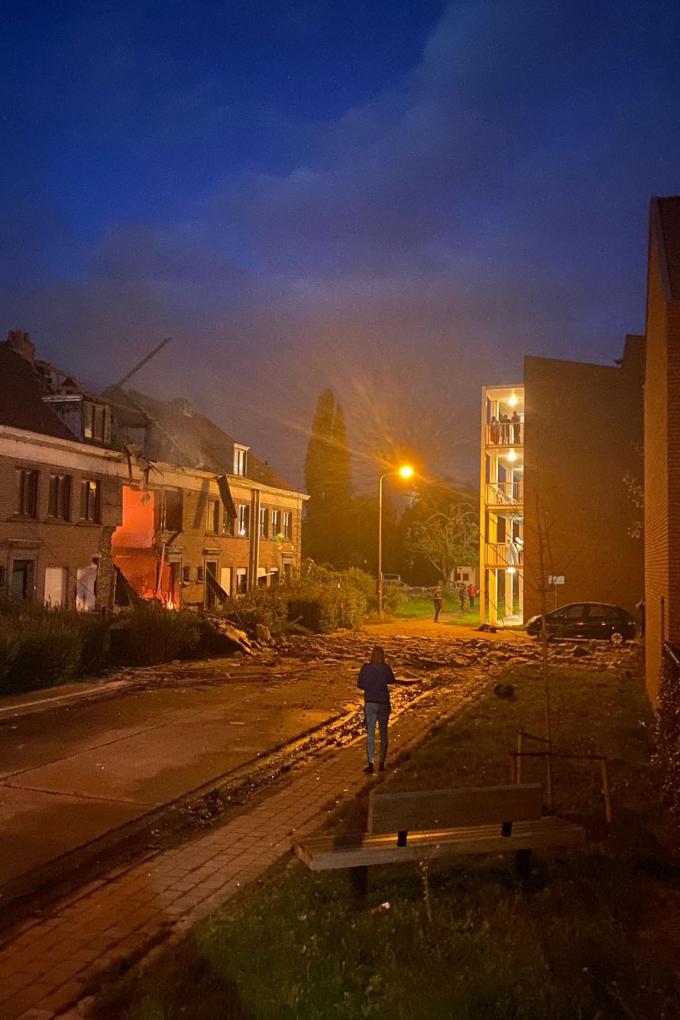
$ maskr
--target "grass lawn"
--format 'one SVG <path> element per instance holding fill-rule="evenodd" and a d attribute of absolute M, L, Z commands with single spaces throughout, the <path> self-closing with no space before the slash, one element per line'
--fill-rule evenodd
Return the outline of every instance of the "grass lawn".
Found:
<path fill-rule="evenodd" d="M 408 594 L 403 596 L 401 601 L 391 614 L 396 619 L 432 618 L 435 613 L 431 596 L 422 594 Z M 475 609 L 466 608 L 465 612 L 461 612 L 459 597 L 447 594 L 444 600 L 440 622 L 451 625 L 476 626 L 479 622 L 479 607 L 475 605 Z"/>
<path fill-rule="evenodd" d="M 677 962 L 680 957 L 679 882 L 664 852 L 654 779 L 648 766 L 652 716 L 639 684 L 622 672 L 567 668 L 553 670 L 554 738 L 568 750 L 605 752 L 609 757 L 615 824 L 606 831 L 597 777 L 591 765 L 555 764 L 555 798 L 559 813 L 584 821 L 590 838 L 585 850 L 538 856 L 530 888 L 517 884 L 510 858 L 461 859 L 431 864 L 427 884 L 418 866 L 371 868 L 368 903 L 362 909 L 353 904 L 345 874 L 313 874 L 292 860 L 283 864 L 140 974 L 132 973 L 103 991 L 93 1016 L 145 1020 L 252 1018 L 256 1020 L 312 1020 L 367 1017 L 448 1020 L 669 1020 L 680 1015 Z M 507 674 L 517 691 L 511 702 L 487 695 L 454 722 L 441 726 L 390 775 L 385 785 L 395 790 L 506 782 L 517 726 L 541 733 L 542 691 L 538 670 L 527 668 Z M 361 827 L 366 804 L 358 800 L 343 810 L 333 824 L 340 830 Z M 541 766 L 525 766 L 525 780 L 541 779 Z"/>

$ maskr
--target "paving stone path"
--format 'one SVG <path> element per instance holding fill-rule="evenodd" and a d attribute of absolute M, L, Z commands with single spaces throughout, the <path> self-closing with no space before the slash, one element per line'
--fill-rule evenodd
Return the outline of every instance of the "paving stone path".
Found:
<path fill-rule="evenodd" d="M 119 959 L 140 955 L 163 939 L 177 938 L 291 850 L 292 842 L 320 826 L 338 801 L 355 796 L 365 785 L 363 739 L 306 764 L 271 795 L 231 821 L 179 847 L 160 853 L 133 866 L 115 869 L 56 906 L 47 916 L 26 923 L 0 944 L 0 1020 L 49 1020 L 57 1016 L 74 1020 L 81 1016 L 76 1004 L 96 986 L 97 974 Z M 392 756 L 419 743 L 434 723 L 457 712 L 476 696 L 481 686 L 469 682 L 455 689 L 434 691 L 413 702 L 390 727 L 390 752 Z"/>

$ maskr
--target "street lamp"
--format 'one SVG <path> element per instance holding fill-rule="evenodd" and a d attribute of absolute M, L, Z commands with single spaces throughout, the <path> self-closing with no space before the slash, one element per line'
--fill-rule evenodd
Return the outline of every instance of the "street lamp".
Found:
<path fill-rule="evenodd" d="M 393 469 L 381 475 L 379 479 L 379 509 L 378 532 L 378 610 L 379 618 L 383 619 L 384 584 L 383 575 L 383 482 L 385 478 L 395 474 L 403 480 L 409 480 L 414 474 L 414 468 L 408 464 L 404 464 L 397 469 Z"/>

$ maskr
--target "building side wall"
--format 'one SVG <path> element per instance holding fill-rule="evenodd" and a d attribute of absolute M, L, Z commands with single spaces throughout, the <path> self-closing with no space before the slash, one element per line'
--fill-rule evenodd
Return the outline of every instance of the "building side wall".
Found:
<path fill-rule="evenodd" d="M 663 284 L 659 237 L 653 219 L 650 239 L 647 308 L 647 347 L 645 393 L 645 520 L 646 684 L 651 703 L 658 704 L 663 640 L 680 643 L 680 514 L 680 391 L 680 304 L 670 301 Z"/>
<path fill-rule="evenodd" d="M 637 514 L 624 482 L 626 474 L 642 477 L 642 360 L 616 368 L 529 357 L 525 359 L 525 498 L 524 619 L 541 612 L 541 588 L 552 574 L 565 577 L 565 584 L 548 591 L 548 608 L 579 600 L 612 602 L 633 611 L 643 592 L 643 542 L 628 534 Z M 541 575 L 539 530 L 543 532 L 544 569 Z"/>

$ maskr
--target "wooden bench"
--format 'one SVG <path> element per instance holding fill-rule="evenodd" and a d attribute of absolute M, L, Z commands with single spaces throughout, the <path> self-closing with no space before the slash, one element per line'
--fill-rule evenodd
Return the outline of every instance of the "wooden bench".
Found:
<path fill-rule="evenodd" d="M 543 816 L 543 790 L 539 784 L 519 784 L 502 786 L 461 788 L 400 793 L 381 793 L 373 790 L 369 800 L 368 833 L 362 834 L 313 836 L 296 845 L 293 852 L 312 870 L 351 869 L 353 884 L 358 891 L 365 891 L 369 866 L 465 855 L 515 853 L 519 873 L 524 879 L 530 875 L 532 850 L 556 846 L 574 846 L 585 842 L 585 832 L 580 826 L 554 816 Z"/>

